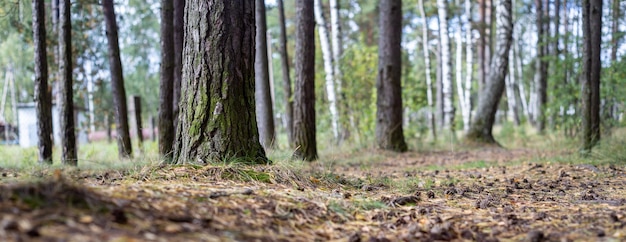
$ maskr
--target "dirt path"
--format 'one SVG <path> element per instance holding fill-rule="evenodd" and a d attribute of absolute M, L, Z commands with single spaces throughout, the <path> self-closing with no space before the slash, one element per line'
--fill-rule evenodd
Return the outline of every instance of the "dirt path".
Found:
<path fill-rule="evenodd" d="M 295 171 L 279 167 L 149 167 L 136 172 L 39 171 L 48 180 L 40 183 L 22 184 L 12 183 L 23 174 L 3 169 L 0 191 L 0 241 L 220 241 L 227 240 L 296 241 L 332 240 L 347 241 L 383 241 L 477 240 L 482 241 L 515 240 L 541 241 L 546 240 L 626 240 L 626 174 L 624 165 L 616 166 L 571 165 L 552 162 L 529 162 L 556 154 L 527 150 L 484 149 L 467 151 L 394 154 L 369 151 L 307 166 Z"/>

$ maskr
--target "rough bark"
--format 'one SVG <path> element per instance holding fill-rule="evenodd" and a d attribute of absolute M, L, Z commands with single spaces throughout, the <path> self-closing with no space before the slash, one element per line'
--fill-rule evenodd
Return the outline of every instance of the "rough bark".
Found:
<path fill-rule="evenodd" d="M 545 37 L 546 33 L 545 29 L 543 5 L 543 0 L 535 0 L 536 10 L 536 16 L 537 34 L 538 38 L 537 43 L 536 68 L 534 79 L 536 101 L 534 102 L 536 106 L 534 109 L 534 116 L 535 128 L 541 133 L 545 130 L 545 118 L 544 111 L 547 101 L 547 62 L 544 58 L 547 50 L 546 46 Z"/>
<path fill-rule="evenodd" d="M 296 149 L 292 158 L 312 161 L 317 159 L 315 115 L 315 95 L 314 91 L 315 73 L 315 54 L 314 29 L 315 25 L 314 14 L 314 5 L 313 1 L 307 0 L 296 0 L 296 36 L 295 69 L 296 75 L 294 97 L 293 129 L 294 133 L 294 146 Z"/>
<path fill-rule="evenodd" d="M 63 164 L 77 166 L 77 155 L 75 131 L 73 97 L 73 81 L 72 74 L 73 70 L 72 57 L 71 30 L 71 5 L 70 0 L 61 0 L 59 3 L 59 53 L 60 85 L 61 99 L 59 115 L 60 115 L 61 143 L 62 150 L 61 155 L 61 160 Z"/>
<path fill-rule="evenodd" d="M 255 112 L 254 82 L 255 34 L 255 6 L 253 2 L 241 0 L 187 0 L 185 8 L 185 43 L 183 55 L 183 75 L 181 107 L 174 151 L 174 159 L 178 164 L 191 163 L 205 164 L 211 162 L 240 162 L 258 164 L 270 163 L 259 141 Z"/>
<path fill-rule="evenodd" d="M 263 0 L 256 0 L 255 6 L 256 36 L 255 71 L 255 90 L 256 112 L 256 116 L 258 127 L 260 142 L 262 146 L 266 149 L 272 148 L 274 146 L 275 136 L 275 132 L 272 101 L 268 59 L 267 30 L 266 20 L 265 1 Z"/>
<path fill-rule="evenodd" d="M 425 73 L 427 88 L 427 102 L 429 107 L 428 116 L 431 134 L 436 141 L 437 137 L 437 128 L 435 124 L 435 119 L 434 114 L 435 110 L 433 100 L 433 96 L 432 92 L 433 88 L 431 77 L 431 70 L 429 53 L 428 34 L 428 24 L 426 18 L 424 9 L 423 0 L 419 0 L 418 5 L 423 25 L 422 30 L 422 45 L 424 58 L 425 68 Z"/>
<path fill-rule="evenodd" d="M 582 150 L 587 153 L 595 146 L 600 139 L 600 84 L 601 60 L 600 62 L 601 50 L 602 20 L 602 0 L 583 0 L 582 10 L 583 18 L 583 67 L 581 80 L 582 86 L 581 96 L 582 102 L 582 113 L 583 145 Z"/>
<path fill-rule="evenodd" d="M 454 125 L 455 108 L 453 104 L 454 100 L 454 95 L 453 91 L 451 67 L 452 67 L 451 59 L 450 42 L 448 32 L 448 5 L 446 0 L 438 0 L 437 3 L 438 9 L 440 41 L 441 45 L 441 67 L 443 106 L 444 117 L 443 122 L 444 128 L 448 128 L 453 132 L 455 128 Z"/>
<path fill-rule="evenodd" d="M 402 66 L 401 59 L 402 17 L 402 0 L 386 0 L 379 3 L 380 16 L 379 23 L 379 53 L 378 74 L 376 83 L 377 95 L 376 128 L 376 138 L 379 148 L 393 151 L 402 152 L 407 151 L 407 145 L 404 139 L 402 122 L 401 71 Z"/>
<path fill-rule="evenodd" d="M 331 126 L 334 139 L 337 140 L 339 133 L 339 121 L 337 105 L 336 84 L 334 79 L 335 75 L 333 67 L 333 58 L 328 30 L 321 1 L 322 0 L 314 0 L 315 4 L 315 17 L 318 28 L 318 31 L 320 39 L 320 46 L 322 50 L 325 74 L 325 82 L 326 92 L 329 103 L 329 109 L 331 116 Z"/>
<path fill-rule="evenodd" d="M 465 0 L 464 4 L 465 10 L 464 20 L 463 23 L 465 27 L 466 35 L 465 37 L 466 41 L 466 70 L 465 83 L 463 93 L 463 97 L 465 100 L 465 104 L 467 108 L 463 109 L 462 112 L 464 127 L 469 128 L 471 120 L 472 103 L 471 100 L 471 91 L 473 76 L 473 52 L 472 45 L 473 47 L 472 26 L 472 4 L 470 0 Z M 465 130 L 466 132 L 469 130 Z"/>
<path fill-rule="evenodd" d="M 285 109 L 285 118 L 286 128 L 288 139 L 289 144 L 293 144 L 293 103 L 291 83 L 290 75 L 289 60 L 287 49 L 286 27 L 284 11 L 283 0 L 277 0 L 279 15 L 280 38 L 279 39 L 280 44 L 279 46 L 279 50 L 281 58 L 282 73 L 283 79 L 283 86 Z"/>
<path fill-rule="evenodd" d="M 158 145 L 159 153 L 167 162 L 171 162 L 174 137 L 173 104 L 174 73 L 175 68 L 174 32 L 173 23 L 174 19 L 173 14 L 173 0 L 161 0 L 161 34 L 160 38 L 161 50 L 160 81 L 159 115 L 158 124 Z"/>
<path fill-rule="evenodd" d="M 512 40 L 513 28 L 511 14 L 512 13 L 511 0 L 496 0 L 496 41 L 495 52 L 491 64 L 489 77 L 485 87 L 481 93 L 475 116 L 470 129 L 466 137 L 470 141 L 484 143 L 496 143 L 492 134 L 492 130 L 499 101 L 502 96 L 505 84 L 505 79 L 508 69 L 509 59 L 509 52 Z"/>
<path fill-rule="evenodd" d="M 178 122 L 180 97 L 181 95 L 182 71 L 182 56 L 184 40 L 184 14 L 185 0 L 173 0 L 173 6 L 174 10 L 173 15 L 174 21 L 173 19 L 174 51 L 174 68 L 173 101 L 173 116 L 174 138 L 175 136 L 175 130 L 177 126 Z"/>
<path fill-rule="evenodd" d="M 52 127 L 51 98 L 48 89 L 48 70 L 46 37 L 45 18 L 45 8 L 43 0 L 32 0 L 33 14 L 33 30 L 35 73 L 35 80 L 34 91 L 37 120 L 37 127 L 38 145 L 39 163 L 52 164 Z"/>
<path fill-rule="evenodd" d="M 118 153 L 120 158 L 129 158 L 132 154 L 132 149 L 129 131 L 126 92 L 125 92 L 118 38 L 118 30 L 114 8 L 113 0 L 103 0 L 102 4 L 106 25 L 106 32 L 108 43 L 109 60 L 112 92 L 116 123 L 118 147 Z"/>

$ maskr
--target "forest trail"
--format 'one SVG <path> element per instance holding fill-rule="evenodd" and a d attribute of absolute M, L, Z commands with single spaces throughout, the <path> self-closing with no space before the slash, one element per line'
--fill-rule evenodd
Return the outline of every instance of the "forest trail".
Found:
<path fill-rule="evenodd" d="M 238 166 L 154 166 L 135 171 L 117 171 L 43 170 L 25 174 L 2 169 L 0 197 L 0 241 L 218 241 L 241 240 L 280 241 L 396 241 L 469 240 L 490 241 L 507 240 L 546 241 L 561 240 L 626 240 L 626 171 L 624 166 L 567 163 L 564 152 L 551 152 L 529 149 L 503 149 L 491 148 L 459 151 L 392 153 L 377 151 L 365 151 L 328 161 L 287 168 L 279 165 L 254 167 Z M 40 182 L 16 183 L 20 177 L 45 177 Z"/>

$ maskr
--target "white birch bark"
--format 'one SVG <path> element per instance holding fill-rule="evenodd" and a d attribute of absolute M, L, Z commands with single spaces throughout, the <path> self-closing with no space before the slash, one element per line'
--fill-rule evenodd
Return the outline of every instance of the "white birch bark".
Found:
<path fill-rule="evenodd" d="M 334 79 L 333 62 L 329 34 L 323 12 L 321 0 L 315 0 L 314 5 L 315 18 L 320 38 L 320 43 L 322 51 L 324 63 L 325 75 L 326 89 L 331 117 L 331 123 L 333 136 L 337 140 L 339 135 L 338 128 L 338 118 L 337 99 Z"/>
<path fill-rule="evenodd" d="M 465 110 L 467 107 L 465 101 L 464 92 L 463 77 L 462 54 L 463 50 L 462 35 L 461 16 L 459 16 L 459 22 L 455 26 L 455 40 L 456 44 L 455 65 L 455 80 L 457 87 L 457 91 L 459 107 L 461 110 L 462 115 L 465 114 Z M 469 126 L 464 123 L 463 130 L 466 131 L 469 129 Z M 460 5 L 460 1 L 456 0 L 455 3 L 458 7 Z"/>
<path fill-rule="evenodd" d="M 434 111 L 432 87 L 431 72 L 429 52 L 428 37 L 428 24 L 426 18 L 423 4 L 423 0 L 419 0 L 419 9 L 421 16 L 423 26 L 422 31 L 422 43 L 424 59 L 425 67 L 425 71 L 427 87 L 427 101 L 429 108 L 428 112 L 428 116 L 431 133 L 434 139 L 437 137 L 436 132 L 436 128 L 434 115 Z"/>
<path fill-rule="evenodd" d="M 441 54 L 442 83 L 443 100 L 444 122 L 444 127 L 450 128 L 452 132 L 454 129 L 454 119 L 455 109 L 453 103 L 453 91 L 451 69 L 451 60 L 450 41 L 448 33 L 447 2 L 446 0 L 437 0 L 438 14 L 440 24 L 439 33 L 440 31 Z"/>
<path fill-rule="evenodd" d="M 331 30 L 332 51 L 333 55 L 333 69 L 335 77 L 335 81 L 337 93 L 341 93 L 342 83 L 342 74 L 340 66 L 341 62 L 340 61 L 343 54 L 343 45 L 339 11 L 340 7 L 337 0 L 330 0 L 330 8 Z"/>
<path fill-rule="evenodd" d="M 463 23 L 465 27 L 466 51 L 466 73 L 464 89 L 463 94 L 465 101 L 466 108 L 462 110 L 463 119 L 464 127 L 470 128 L 472 104 L 471 103 L 471 89 L 473 77 L 473 48 L 472 50 L 473 43 L 471 21 L 472 23 L 472 5 L 470 0 L 465 0 L 465 5 L 464 3 L 465 11 L 464 19 Z"/>

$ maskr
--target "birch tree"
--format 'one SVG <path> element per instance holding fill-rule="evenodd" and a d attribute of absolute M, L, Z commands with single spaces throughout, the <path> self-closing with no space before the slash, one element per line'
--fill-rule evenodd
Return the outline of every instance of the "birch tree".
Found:
<path fill-rule="evenodd" d="M 450 42 L 448 32 L 448 16 L 447 18 L 448 5 L 446 0 L 437 0 L 439 23 L 439 28 L 441 48 L 441 70 L 443 101 L 443 110 L 444 114 L 443 121 L 444 127 L 448 128 L 452 131 L 454 131 L 454 121 L 455 109 L 453 103 L 453 92 L 451 66 L 452 66 L 451 61 Z"/>
<path fill-rule="evenodd" d="M 468 108 L 465 102 L 464 91 L 463 69 L 462 60 L 463 54 L 462 31 L 462 22 L 461 15 L 458 16 L 458 22 L 455 26 L 454 36 L 456 44 L 455 49 L 455 80 L 457 87 L 457 91 L 459 107 L 461 110 L 462 115 L 466 113 L 465 110 Z M 469 126 L 464 123 L 463 130 L 469 129 Z M 460 7 L 460 1 L 456 0 L 455 4 Z M 463 115 L 463 122 L 465 118 Z"/>
<path fill-rule="evenodd" d="M 335 77 L 333 66 L 333 55 L 330 44 L 329 34 L 325 19 L 321 0 L 314 0 L 315 8 L 315 19 L 318 26 L 318 30 L 320 39 L 320 46 L 322 51 L 324 63 L 326 92 L 329 103 L 329 109 L 331 116 L 331 125 L 333 136 L 337 140 L 339 136 L 339 121 L 337 105 L 337 99 L 335 83 L 334 79 Z"/>
<path fill-rule="evenodd" d="M 472 25 L 472 4 L 470 0 L 465 0 L 464 4 L 465 10 L 464 21 L 466 45 L 466 72 L 464 89 L 463 94 L 464 102 L 466 106 L 462 111 L 464 127 L 468 132 L 471 120 L 471 112 L 472 108 L 471 101 L 471 89 L 473 77 L 473 48 Z"/>
<path fill-rule="evenodd" d="M 495 53 L 492 60 L 490 70 L 489 77 L 484 89 L 481 92 L 475 116 L 470 129 L 466 137 L 469 141 L 485 143 L 497 143 L 493 137 L 492 130 L 495 119 L 495 115 L 498 108 L 498 104 L 502 96 L 505 84 L 505 79 L 509 63 L 509 52 L 512 40 L 513 27 L 511 16 L 511 0 L 496 0 L 496 40 Z"/>
<path fill-rule="evenodd" d="M 423 0 L 419 0 L 418 5 L 422 21 L 422 43 L 424 59 L 425 67 L 425 72 L 427 87 L 427 102 L 429 107 L 428 116 L 431 133 L 434 139 L 437 140 L 437 128 L 435 124 L 433 97 L 432 91 L 433 89 L 431 77 L 431 72 L 429 52 L 429 47 L 428 40 L 429 42 L 428 33 L 428 25 L 424 9 Z"/>

